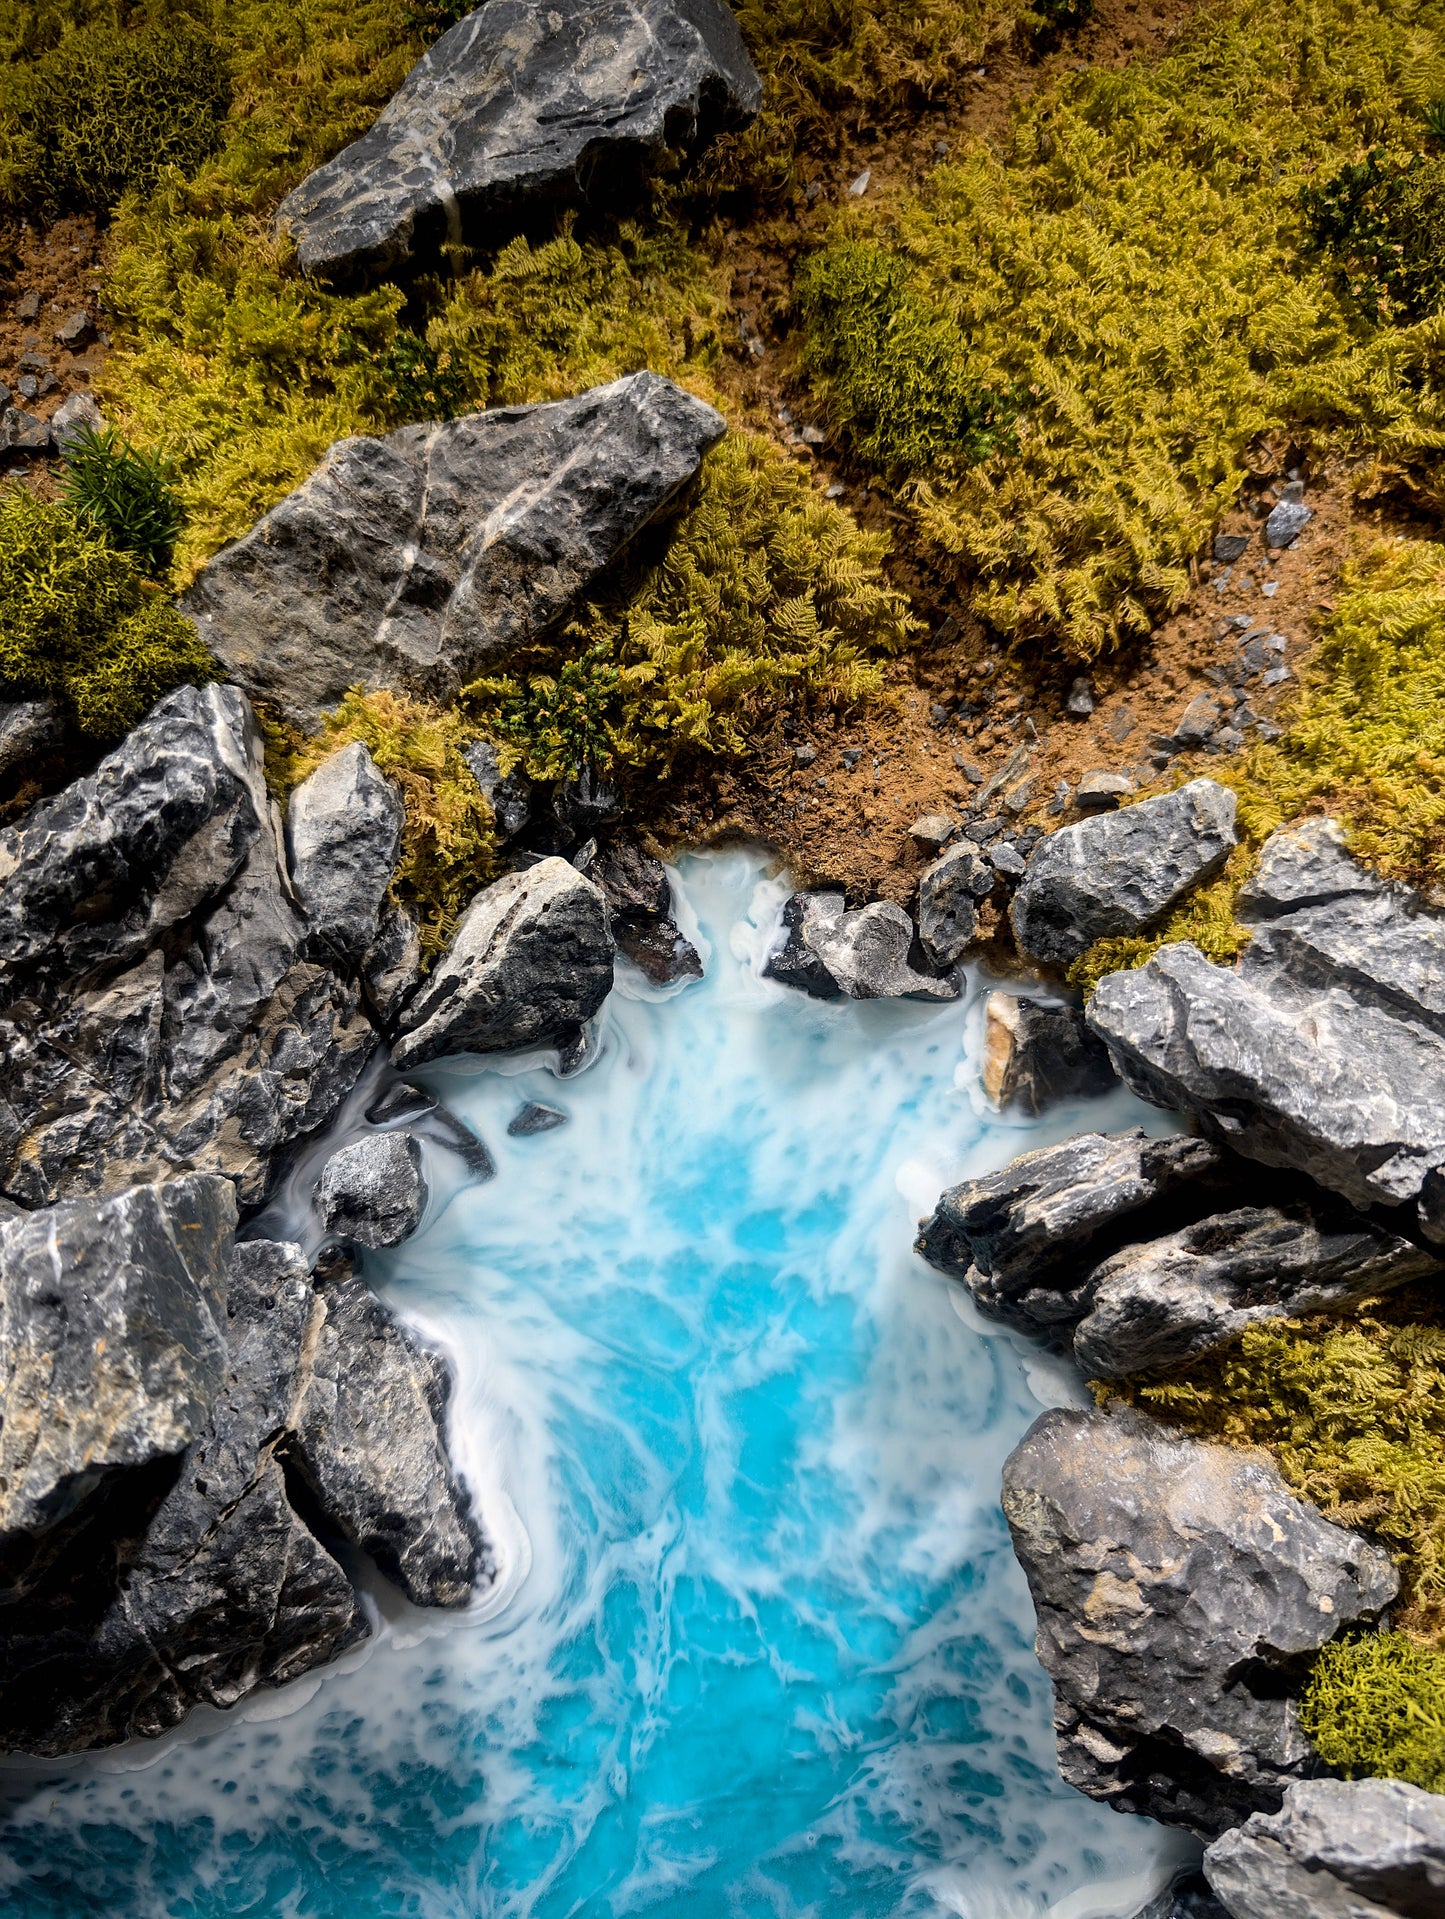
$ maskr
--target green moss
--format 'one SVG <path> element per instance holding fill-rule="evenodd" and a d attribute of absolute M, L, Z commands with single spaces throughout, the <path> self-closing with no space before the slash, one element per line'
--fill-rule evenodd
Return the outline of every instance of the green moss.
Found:
<path fill-rule="evenodd" d="M 116 550 L 65 506 L 46 504 L 21 485 L 0 488 L 0 687 L 7 697 L 53 696 L 68 707 L 82 731 L 105 742 L 121 737 L 165 693 L 182 683 L 203 684 L 218 674 L 215 663 L 188 622 L 159 594 L 149 591 L 133 558 Z"/>
<path fill-rule="evenodd" d="M 0 208 L 49 216 L 63 206 L 107 212 L 129 191 L 149 191 L 168 166 L 190 172 L 219 146 L 228 97 L 227 73 L 219 45 L 201 24 L 183 17 L 132 32 L 100 24 L 79 26 L 33 63 L 15 63 L 0 73 Z"/>
<path fill-rule="evenodd" d="M 1421 319 L 1438 309 L 1445 294 L 1445 220 L 1440 209 L 1445 187 L 1445 156 L 1417 154 L 1403 162 L 1376 148 L 1362 160 L 1350 163 L 1322 185 L 1305 189 L 1303 209 L 1317 240 L 1345 265 L 1350 293 L 1373 318 Z"/>
<path fill-rule="evenodd" d="M 1301 1723 L 1324 1761 L 1349 1777 L 1380 1776 L 1400 1779 L 1434 1792 L 1445 1792 L 1445 1654 L 1425 1650 L 1397 1631 L 1331 1642 L 1318 1660 L 1300 1705 Z"/>
<path fill-rule="evenodd" d="M 476 718 L 494 726 L 537 777 L 557 778 L 572 770 L 569 746 L 552 735 L 561 658 L 586 652 L 598 697 L 589 706 L 588 727 L 605 726 L 607 752 L 591 745 L 593 756 L 654 780 L 665 777 L 684 761 L 745 758 L 783 710 L 851 705 L 882 693 L 880 660 L 909 643 L 917 630 L 903 596 L 882 578 L 883 539 L 861 532 L 851 518 L 822 499 L 799 469 L 767 441 L 735 432 L 707 457 L 696 500 L 681 519 L 661 558 L 637 557 L 564 636 L 560 655 L 543 650 L 506 678 L 480 682 L 464 696 Z"/>
<path fill-rule="evenodd" d="M 494 831 L 491 812 L 461 752 L 478 734 L 457 715 L 389 692 L 351 692 L 315 736 L 302 737 L 264 712 L 260 717 L 266 739 L 268 776 L 279 800 L 332 753 L 356 739 L 364 742 L 376 763 L 399 787 L 405 808 L 402 848 L 391 889 L 396 901 L 421 922 L 423 953 L 430 958 L 444 948 L 459 913 L 496 872 Z"/>
<path fill-rule="evenodd" d="M 1320 1316 L 1300 1321 L 1265 1320 L 1247 1328 L 1239 1344 L 1166 1379 L 1096 1387 L 1100 1399 L 1126 1398 L 1191 1431 L 1239 1445 L 1266 1447 L 1290 1485 L 1334 1520 L 1377 1534 L 1395 1554 L 1402 1574 L 1402 1598 L 1394 1623 L 1425 1644 L 1445 1645 L 1445 1331 L 1437 1291 L 1424 1284 L 1365 1305 L 1349 1321 Z"/>

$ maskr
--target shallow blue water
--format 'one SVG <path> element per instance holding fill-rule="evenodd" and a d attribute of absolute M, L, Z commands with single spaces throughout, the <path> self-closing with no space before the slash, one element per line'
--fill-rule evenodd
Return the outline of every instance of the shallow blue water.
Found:
<path fill-rule="evenodd" d="M 913 1223 L 945 1182 L 1074 1128 L 1077 1113 L 1029 1129 L 985 1114 L 974 1091 L 977 1007 L 818 1006 L 759 979 L 757 962 L 783 890 L 742 854 L 690 861 L 687 887 L 711 946 L 707 981 L 667 999 L 625 982 L 609 1008 L 605 1055 L 584 1077 L 560 1085 L 534 1066 L 434 1078 L 497 1156 L 496 1181 L 438 1190 L 423 1233 L 369 1274 L 456 1356 L 455 1446 L 507 1557 L 502 1589 L 471 1618 L 428 1618 L 381 1592 L 377 1638 L 337 1669 L 234 1714 L 199 1717 L 171 1739 L 57 1770 L 0 1772 L 0 1890 L 5 1914 L 210 1919 L 236 1914 L 455 1919 L 709 1919 L 1036 1918 L 1131 1914 L 1166 1873 L 1176 1842 L 1072 1794 L 1054 1772 L 1048 1687 L 1031 1654 L 1032 1614 L 996 1502 L 1001 1460 L 1040 1408 L 1077 1388 L 960 1316 L 952 1290 L 909 1252 Z M 529 1096 L 565 1107 L 569 1125 L 532 1139 L 507 1139 L 505 1123 Z M 1122 1094 L 1088 1112 L 1089 1124 L 1144 1118 Z"/>

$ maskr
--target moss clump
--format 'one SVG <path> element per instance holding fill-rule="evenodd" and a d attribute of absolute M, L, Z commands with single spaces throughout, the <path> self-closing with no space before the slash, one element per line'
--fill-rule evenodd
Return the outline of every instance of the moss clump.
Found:
<path fill-rule="evenodd" d="M 280 800 L 332 753 L 355 740 L 363 741 L 379 768 L 399 786 L 405 808 L 402 850 L 392 883 L 393 896 L 421 922 L 423 952 L 430 957 L 444 948 L 460 911 L 496 871 L 492 814 L 461 752 L 478 734 L 457 715 L 386 691 L 366 692 L 350 692 L 316 735 L 305 738 L 263 713 L 260 718 L 266 736 L 268 776 Z"/>
<path fill-rule="evenodd" d="M 677 525 L 664 554 L 649 565 L 637 560 L 568 630 L 562 655 L 544 650 L 523 659 L 510 677 L 479 682 L 463 696 L 478 719 L 497 729 L 512 755 L 536 778 L 559 778 L 576 769 L 573 733 L 556 725 L 563 659 L 587 659 L 587 685 L 570 689 L 585 709 L 589 758 L 660 780 L 688 758 L 743 759 L 785 707 L 849 705 L 882 693 L 881 659 L 908 644 L 916 629 L 903 597 L 881 577 L 885 541 L 860 531 L 850 517 L 824 501 L 793 464 L 766 441 L 738 432 L 728 437 L 706 460 L 696 500 Z"/>
<path fill-rule="evenodd" d="M 181 18 L 130 32 L 101 23 L 77 27 L 33 63 L 14 63 L 0 75 L 0 208 L 51 216 L 61 207 L 85 208 L 104 215 L 128 192 L 150 190 L 168 166 L 190 172 L 218 148 L 229 95 L 228 71 L 220 48 L 209 32 L 194 20 Z"/>
<path fill-rule="evenodd" d="M 1322 185 L 1305 189 L 1303 209 L 1318 243 L 1332 252 L 1344 266 L 1351 296 L 1374 318 L 1419 320 L 1438 310 L 1445 295 L 1445 219 L 1441 211 L 1445 188 L 1445 156 L 1414 155 L 1403 162 L 1376 148 L 1364 159 L 1347 165 Z"/>
<path fill-rule="evenodd" d="M 117 739 L 138 722 L 161 695 L 184 683 L 203 684 L 217 676 L 217 667 L 189 622 L 164 598 L 148 589 L 133 558 L 115 550 L 64 505 L 47 505 L 21 485 L 0 488 L 0 688 L 6 697 L 54 697 L 69 710 L 83 732 L 103 742 Z"/>
<path fill-rule="evenodd" d="M 1445 1792 L 1445 1654 L 1425 1650 L 1398 1631 L 1332 1642 L 1322 1652 L 1300 1703 L 1300 1721 L 1324 1761 L 1349 1777 L 1380 1776 L 1400 1779 L 1431 1791 Z"/>
<path fill-rule="evenodd" d="M 1343 1525 L 1361 1527 L 1379 1536 L 1396 1555 L 1402 1574 L 1402 1601 L 1394 1622 L 1424 1644 L 1445 1645 L 1445 1328 L 1434 1289 L 1421 1285 L 1369 1303 L 1347 1322 L 1323 1316 L 1297 1321 L 1266 1320 L 1247 1328 L 1239 1344 L 1166 1379 L 1095 1388 L 1101 1399 L 1127 1398 L 1202 1436 L 1269 1449 L 1290 1486 Z"/>

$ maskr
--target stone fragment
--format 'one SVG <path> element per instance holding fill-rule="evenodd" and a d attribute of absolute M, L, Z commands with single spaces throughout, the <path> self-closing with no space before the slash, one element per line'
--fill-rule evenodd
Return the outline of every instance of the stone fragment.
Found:
<path fill-rule="evenodd" d="M 572 399 L 533 406 L 499 407 L 451 421 L 335 443 L 316 472 L 203 570 L 181 604 L 233 677 L 308 729 L 353 686 L 388 687 L 443 703 L 490 660 L 533 639 L 561 620 L 617 553 L 685 488 L 725 427 L 715 410 L 663 379 L 641 371 Z"/>
<path fill-rule="evenodd" d="M 1232 534 L 1218 533 L 1214 538 L 1212 551 L 1214 560 L 1219 563 L 1230 565 L 1239 560 L 1251 544 L 1252 534 Z"/>
<path fill-rule="evenodd" d="M 368 1134 L 339 1149 L 327 1159 L 317 1182 L 316 1200 L 326 1230 L 355 1245 L 374 1250 L 399 1244 L 417 1230 L 429 1196 L 419 1142 L 411 1131 L 398 1130 Z"/>
<path fill-rule="evenodd" d="M 67 316 L 55 329 L 55 337 L 58 343 L 71 352 L 79 351 L 93 338 L 95 329 L 91 315 L 85 309 L 77 309 Z"/>
<path fill-rule="evenodd" d="M 1219 870 L 1234 845 L 1235 794 L 1215 782 L 1199 778 L 1171 793 L 1055 831 L 1036 850 L 1010 910 L 1019 950 L 1038 963 L 1065 967 L 1098 939 L 1141 933 L 1191 888 Z"/>
<path fill-rule="evenodd" d="M 1221 716 L 1218 703 L 1202 693 L 1195 696 L 1188 704 L 1175 727 L 1173 741 L 1177 749 L 1185 751 L 1198 748 L 1207 742 L 1217 727 Z"/>
<path fill-rule="evenodd" d="M 1164 1238 L 1128 1247 L 1097 1266 L 1089 1277 L 1090 1309 L 1074 1334 L 1074 1352 L 1087 1375 L 1111 1379 L 1176 1367 L 1237 1338 L 1249 1324 L 1267 1318 L 1339 1311 L 1440 1269 L 1430 1252 L 1377 1226 L 1341 1204 L 1301 1199 L 1283 1204 L 1238 1208 L 1206 1218 Z"/>
<path fill-rule="evenodd" d="M 1229 1919 L 1229 1914 L 1212 1893 L 1202 1873 L 1189 1872 L 1160 1894 L 1136 1915 L 1134 1919 Z"/>
<path fill-rule="evenodd" d="M 360 960 L 360 973 L 366 1000 L 375 1018 L 389 1030 L 422 979 L 420 927 L 408 912 L 394 906 L 385 906 L 380 916 L 375 936 Z"/>
<path fill-rule="evenodd" d="M 985 1093 L 1001 1109 L 1012 1108 L 1035 1115 L 1062 1101 L 1101 1096 L 1119 1084 L 1106 1049 L 1088 1027 L 1080 1010 L 1072 1005 L 1042 1003 L 997 990 L 986 999 L 983 1080 Z"/>
<path fill-rule="evenodd" d="M 446 1055 L 564 1046 L 598 1012 L 613 984 L 614 950 L 602 891 L 561 858 L 548 857 L 526 871 L 507 874 L 476 897 L 459 922 L 449 950 L 405 1008 L 401 1018 L 402 1036 L 393 1049 L 393 1063 L 402 1071 Z"/>
<path fill-rule="evenodd" d="M 393 277 L 410 262 L 432 258 L 444 243 L 480 242 L 492 248 L 531 213 L 593 199 L 606 206 L 672 151 L 696 152 L 724 129 L 747 124 L 761 105 L 761 86 L 729 8 L 712 0 L 493 0 L 452 27 L 429 49 L 367 133 L 310 175 L 282 201 L 277 222 L 295 238 L 302 271 L 327 277 L 366 273 Z"/>
<path fill-rule="evenodd" d="M 841 991 L 812 945 L 809 935 L 812 930 L 829 927 L 841 920 L 846 904 L 843 893 L 822 892 L 792 894 L 782 907 L 780 925 L 783 936 L 764 963 L 764 976 L 823 1000 L 838 999 Z"/>
<path fill-rule="evenodd" d="M 1022 878 L 1026 870 L 1026 860 L 1021 850 L 1013 841 L 1001 838 L 988 847 L 987 858 L 997 874 L 1008 880 L 1017 880 Z"/>
<path fill-rule="evenodd" d="M 58 450 L 64 453 L 79 440 L 85 431 L 99 433 L 105 424 L 101 409 L 91 393 L 82 389 L 68 396 L 52 415 L 50 423 L 51 436 Z"/>
<path fill-rule="evenodd" d="M 560 1110 L 539 1102 L 527 1102 L 507 1125 L 507 1135 L 514 1137 L 530 1137 L 552 1130 L 567 1123 L 568 1116 Z"/>
<path fill-rule="evenodd" d="M 1265 523 L 1265 540 L 1267 546 L 1278 549 L 1291 547 L 1313 517 L 1313 511 L 1300 501 L 1282 500 L 1271 511 Z"/>
<path fill-rule="evenodd" d="M 695 947 L 683 937 L 672 916 L 672 890 L 664 865 L 631 840 L 616 838 L 604 842 L 590 841 L 574 857 L 574 865 L 601 888 L 608 905 L 617 949 L 635 964 L 656 984 L 669 984 L 684 978 L 701 978 L 704 968 Z"/>
<path fill-rule="evenodd" d="M 45 451 L 51 444 L 50 428 L 47 423 L 15 406 L 7 405 L 0 412 L 0 451 L 15 451 L 25 453 Z"/>
<path fill-rule="evenodd" d="M 1330 1522 L 1290 1492 L 1274 1467 L 1241 1450 L 1180 1437 L 1131 1413 L 1051 1411 L 1038 1420 L 1004 1466 L 1003 1507 L 1038 1612 L 1036 1650 L 1053 1683 L 1060 1768 L 1066 1782 L 1117 1807 L 1215 1834 L 1250 1812 L 1277 1810 L 1286 1787 L 1310 1769 L 1313 1757 L 1291 1697 L 1312 1655 L 1341 1628 L 1376 1617 L 1398 1591 L 1398 1576 L 1384 1549 Z"/>
<path fill-rule="evenodd" d="M 907 960 L 914 936 L 914 923 L 894 902 L 877 901 L 852 912 L 845 912 L 829 923 L 818 919 L 806 927 L 804 937 L 829 975 L 848 998 L 865 999 L 905 997 L 934 1000 L 956 999 L 960 990 L 957 980 L 932 978 L 914 970 Z"/>
<path fill-rule="evenodd" d="M 65 736 L 65 723 L 59 708 L 52 699 L 0 702 L 0 778 L 23 777 L 32 765 L 61 745 Z"/>
<path fill-rule="evenodd" d="M 1091 682 L 1087 677 L 1081 676 L 1074 679 L 1065 700 L 1065 710 L 1068 715 L 1077 718 L 1088 718 L 1095 710 L 1095 696 Z"/>
<path fill-rule="evenodd" d="M 476 740 L 464 748 L 464 758 L 491 808 L 498 845 L 505 845 L 517 837 L 532 822 L 537 802 L 536 790 L 519 769 L 503 776 L 497 750 L 489 740 Z"/>
<path fill-rule="evenodd" d="M 1127 775 L 1104 769 L 1095 769 L 1082 774 L 1075 792 L 1075 803 L 1080 811 L 1089 812 L 1112 811 L 1118 807 L 1121 800 L 1135 791 L 1135 783 Z"/>
<path fill-rule="evenodd" d="M 1243 1825 L 1221 1835 L 1205 1852 L 1204 1873 L 1232 1919 L 1436 1919 L 1445 1908 L 1445 1797 L 1398 1780 L 1370 1778 L 1353 1781 L 1310 1779 L 1289 1786 L 1278 1813 L 1255 1812 Z"/>
<path fill-rule="evenodd" d="M 1150 1140 L 1137 1128 L 1117 1135 L 1087 1134 L 1018 1157 L 1005 1168 L 945 1190 L 931 1216 L 921 1222 L 915 1250 L 940 1271 L 965 1281 L 982 1310 L 1031 1332 L 1046 1331 L 1077 1320 L 1088 1305 L 1088 1276 L 1094 1267 L 1124 1245 L 1167 1232 L 1214 1209 L 1230 1182 L 1232 1170 L 1218 1147 L 1181 1134 Z"/>
<path fill-rule="evenodd" d="M 71 1521 L 88 1500 L 112 1492 L 117 1481 L 182 1454 L 206 1420 L 224 1373 L 225 1265 L 236 1220 L 235 1197 L 229 1182 L 206 1175 L 190 1175 L 156 1186 L 137 1186 L 108 1199 L 75 1201 L 0 1225 L 0 1362 L 4 1415 L 0 1430 L 0 1591 L 11 1596 L 26 1584 L 50 1534 Z"/>
<path fill-rule="evenodd" d="M 16 317 L 22 321 L 35 321 L 39 316 L 41 300 L 38 291 L 30 290 L 21 295 L 16 304 Z"/>
<path fill-rule="evenodd" d="M 995 881 L 992 866 L 972 840 L 959 838 L 921 875 L 918 914 L 919 940 L 930 963 L 942 971 L 959 962 L 976 936 L 979 904 L 992 892 Z"/>
<path fill-rule="evenodd" d="M 921 850 L 933 854 L 940 852 L 957 830 L 956 823 L 945 815 L 929 814 L 916 819 L 909 828 L 909 836 Z"/>
<path fill-rule="evenodd" d="M 400 848 L 405 809 L 394 785 L 381 774 L 363 742 L 355 741 L 330 756 L 293 790 L 287 807 L 286 842 L 292 884 L 313 934 L 348 967 L 357 965 L 376 938 L 381 912 Z"/>

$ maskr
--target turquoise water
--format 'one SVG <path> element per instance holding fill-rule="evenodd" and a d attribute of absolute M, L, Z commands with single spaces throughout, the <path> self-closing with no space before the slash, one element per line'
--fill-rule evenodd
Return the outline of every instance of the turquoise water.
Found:
<path fill-rule="evenodd" d="M 1077 1127 L 1077 1112 L 1029 1128 L 986 1114 L 975 1093 L 978 1006 L 819 1006 L 761 980 L 757 966 L 783 890 L 742 854 L 689 861 L 686 886 L 709 949 L 707 981 L 669 997 L 625 980 L 609 1008 L 604 1055 L 592 1071 L 563 1085 L 525 1064 L 433 1081 L 497 1156 L 495 1181 L 439 1189 L 418 1238 L 368 1270 L 457 1360 L 454 1445 L 506 1554 L 500 1590 L 462 1620 L 421 1615 L 379 1589 L 378 1637 L 338 1668 L 230 1715 L 200 1715 L 171 1739 L 59 1768 L 1 1772 L 0 1896 L 5 1914 L 207 1919 L 235 1914 L 446 1918 L 846 1919 L 951 1913 L 963 1919 L 1074 1919 L 1134 1913 L 1178 1856 L 1167 1834 L 1100 1809 L 1062 1786 L 1054 1770 L 1048 1687 L 1031 1654 L 1032 1615 L 996 1500 L 1002 1459 L 1034 1416 L 1077 1386 L 961 1316 L 950 1288 L 910 1254 L 913 1223 L 946 1182 Z M 530 1139 L 507 1139 L 505 1123 L 530 1096 L 565 1107 L 569 1125 Z M 1090 1125 L 1145 1118 L 1122 1094 L 1087 1111 Z"/>

